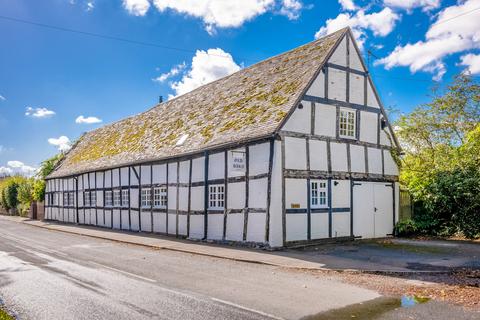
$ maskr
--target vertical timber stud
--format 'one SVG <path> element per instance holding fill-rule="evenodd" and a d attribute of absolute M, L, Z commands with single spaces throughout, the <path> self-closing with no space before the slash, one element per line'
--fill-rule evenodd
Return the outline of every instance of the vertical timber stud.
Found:
<path fill-rule="evenodd" d="M 78 198 L 79 198 L 78 195 L 78 176 L 76 177 L 74 177 L 75 182 L 76 196 L 76 223 L 78 224 L 79 217 L 79 213 Z"/>
<path fill-rule="evenodd" d="M 94 185 L 95 191 L 94 190 L 95 194 L 95 212 L 96 226 L 98 226 L 98 220 L 97 203 L 97 173 L 95 170 L 94 177 L 95 181 Z"/>
<path fill-rule="evenodd" d="M 353 212 L 353 196 L 354 182 L 352 176 L 350 179 L 350 235 L 352 238 L 354 237 L 353 230 L 354 217 Z"/>
<path fill-rule="evenodd" d="M 91 186 L 90 177 L 90 173 L 87 173 L 88 177 L 88 186 L 89 194 L 88 192 L 89 200 L 88 198 L 89 202 L 88 211 L 89 215 L 90 225 L 92 225 L 91 212 Z M 85 201 L 83 204 L 84 209 L 85 211 Z M 83 186 L 83 190 L 85 191 L 85 186 Z M 77 201 L 78 199 L 78 193 L 77 195 Z"/>
<path fill-rule="evenodd" d="M 169 219 L 168 219 L 169 201 L 169 164 L 167 161 L 165 168 L 166 166 L 166 189 L 167 201 L 165 211 L 165 224 L 166 228 L 165 230 L 165 234 L 168 234 L 168 225 Z"/>
<path fill-rule="evenodd" d="M 206 240 L 208 236 L 208 200 L 209 194 L 208 192 L 209 188 L 208 184 L 209 170 L 209 154 L 208 150 L 204 152 L 204 240 Z"/>
<path fill-rule="evenodd" d="M 120 206 L 119 210 L 120 214 L 120 227 L 121 231 L 123 229 L 122 218 L 123 199 L 122 198 L 122 189 L 121 172 L 121 168 L 118 168 L 118 180 L 119 188 L 118 186 L 120 193 Z M 129 231 L 131 231 L 131 225 L 129 225 Z"/>
<path fill-rule="evenodd" d="M 332 226 L 333 222 L 332 211 L 332 178 L 328 178 L 328 191 L 327 189 L 328 195 L 328 214 L 329 232 L 329 238 L 333 237 L 332 236 Z"/>
<path fill-rule="evenodd" d="M 103 226 L 106 227 L 105 218 L 105 186 L 105 171 L 103 171 L 102 177 L 103 175 L 102 181 L 103 179 L 102 192 L 102 196 L 103 202 L 102 200 L 103 214 Z"/>
<path fill-rule="evenodd" d="M 316 112 L 315 102 L 311 102 L 311 116 L 310 134 L 313 135 L 315 134 L 315 110 Z"/>
<path fill-rule="evenodd" d="M 154 230 L 153 208 L 154 204 L 154 197 L 153 178 L 153 165 L 150 165 L 150 175 L 151 199 L 150 213 L 151 231 L 153 234 Z M 141 229 L 141 226 L 138 227 Z"/>
<path fill-rule="evenodd" d="M 310 173 L 310 141 L 308 137 L 307 137 L 305 141 L 306 141 L 306 154 L 307 176 L 307 227 L 307 240 L 311 240 L 311 204 L 310 200 L 311 186 L 310 180 L 311 182 Z"/>
<path fill-rule="evenodd" d="M 86 224 L 86 218 L 84 205 L 85 203 L 85 194 L 84 191 L 82 195 L 83 203 L 83 210 L 82 210 L 84 218 L 83 220 L 83 224 Z M 85 181 L 83 173 L 81 176 L 82 180 L 82 187 L 84 190 L 85 186 Z"/>
<path fill-rule="evenodd" d="M 226 238 L 226 234 L 228 214 L 228 152 L 226 149 L 224 152 L 224 185 L 225 183 L 224 190 L 224 209 L 223 226 L 223 230 L 222 239 L 225 240 Z"/>
<path fill-rule="evenodd" d="M 190 223 L 191 203 L 191 194 L 192 176 L 192 172 L 193 162 L 191 158 L 189 161 L 189 173 L 188 192 L 188 196 L 187 215 L 187 238 L 189 238 L 190 230 Z"/>
<path fill-rule="evenodd" d="M 324 82 L 325 80 L 324 85 L 325 85 L 324 92 L 325 98 L 327 101 L 329 97 L 328 93 L 329 81 L 328 72 L 328 68 L 326 64 L 324 67 L 324 75 L 325 73 Z"/>
<path fill-rule="evenodd" d="M 351 144 L 349 143 L 347 143 L 347 170 L 349 174 L 351 180 L 352 175 L 351 174 Z"/>
<path fill-rule="evenodd" d="M 138 187 L 139 185 L 138 192 L 138 220 L 139 230 L 141 230 L 141 207 L 142 209 L 141 202 L 141 190 L 142 182 L 141 178 L 142 172 L 142 167 L 143 166 L 139 165 L 138 180 Z"/>
<path fill-rule="evenodd" d="M 382 177 L 384 177 L 385 173 L 385 162 L 384 151 L 381 147 L 380 149 L 381 153 L 382 169 Z"/>
<path fill-rule="evenodd" d="M 392 234 L 395 234 L 395 230 L 396 214 L 396 200 L 395 193 L 396 195 L 395 188 L 395 182 L 392 182 L 392 187 L 393 193 L 392 197 L 393 207 L 393 227 Z"/>
<path fill-rule="evenodd" d="M 368 176 L 369 173 L 369 169 L 368 156 L 368 147 L 366 146 L 364 147 L 365 163 L 365 172 Z"/>
<path fill-rule="evenodd" d="M 269 150 L 269 161 L 267 183 L 267 200 L 266 215 L 265 236 L 265 241 L 268 245 L 269 241 L 270 221 L 271 194 L 272 184 L 273 157 L 274 155 L 274 138 L 272 138 L 269 143 L 270 143 Z M 314 110 L 313 107 L 312 110 Z"/>
<path fill-rule="evenodd" d="M 346 72 L 346 102 L 349 103 L 350 101 L 350 52 L 349 39 L 348 33 L 346 37 L 345 36 L 346 42 L 346 67 L 347 65 Z"/>
<path fill-rule="evenodd" d="M 281 139 L 281 169 L 282 191 L 282 242 L 284 247 L 286 244 L 286 197 L 285 199 L 286 194 L 285 187 L 286 182 L 285 177 L 285 139 L 283 136 Z"/>
<path fill-rule="evenodd" d="M 178 160 L 177 164 L 176 185 L 176 227 L 176 237 L 178 237 L 179 233 L 179 196 L 180 184 L 179 180 L 180 170 L 180 163 Z"/>
<path fill-rule="evenodd" d="M 111 214 L 111 229 L 113 229 L 113 222 L 114 218 L 113 216 L 114 212 L 113 201 L 113 170 L 114 169 L 110 170 L 110 188 L 112 199 L 112 204 L 110 212 Z"/>
<path fill-rule="evenodd" d="M 339 140 L 340 136 L 340 106 L 338 105 L 335 106 L 336 110 L 336 140 Z"/>
<path fill-rule="evenodd" d="M 382 128 L 381 123 L 381 115 L 379 112 L 377 115 L 377 148 L 378 148 L 382 147 L 380 145 L 380 133 L 382 129 L 380 128 Z"/>
<path fill-rule="evenodd" d="M 332 172 L 331 153 L 330 139 L 328 139 L 326 143 L 327 151 L 327 167 L 328 173 L 330 173 Z"/>
<path fill-rule="evenodd" d="M 128 200 L 129 198 L 128 205 L 128 213 L 129 225 L 129 229 L 131 229 L 131 168 L 129 165 L 128 170 Z M 140 215 L 140 212 L 139 213 Z"/>
<path fill-rule="evenodd" d="M 245 158 L 246 164 L 245 162 L 246 167 L 245 172 L 245 196 L 244 215 L 243 236 L 243 241 L 247 241 L 248 227 L 249 205 L 249 154 L 250 150 L 248 144 L 245 148 Z"/>

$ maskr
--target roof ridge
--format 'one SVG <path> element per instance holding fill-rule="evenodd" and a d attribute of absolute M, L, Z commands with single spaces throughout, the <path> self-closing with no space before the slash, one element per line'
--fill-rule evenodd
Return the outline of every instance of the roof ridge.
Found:
<path fill-rule="evenodd" d="M 255 63 L 223 77 L 214 80 L 208 83 L 202 85 L 190 91 L 180 95 L 174 97 L 173 99 L 162 102 L 155 105 L 149 109 L 144 112 L 147 112 L 157 107 L 162 105 L 167 104 L 181 97 L 194 92 L 206 86 L 211 85 L 219 81 L 226 79 L 246 70 L 250 69 L 254 67 L 267 62 L 274 59 L 286 54 L 290 53 L 303 47 L 311 45 L 316 42 L 322 42 L 325 38 L 334 36 L 338 33 L 345 33 L 349 31 L 351 27 L 345 27 L 332 33 L 326 35 L 322 37 L 293 48 L 275 55 L 263 60 L 259 61 Z"/>
<path fill-rule="evenodd" d="M 290 53 L 303 47 L 311 45 L 316 42 L 322 42 L 325 38 L 334 36 L 339 33 L 345 33 L 349 31 L 351 27 L 344 27 L 332 33 L 326 35 L 322 37 L 306 43 L 270 57 L 264 60 L 259 61 L 247 67 L 241 69 L 235 72 L 200 86 L 192 90 L 181 95 L 176 96 L 172 99 L 156 104 L 148 109 L 144 111 L 134 114 L 128 116 L 105 125 L 87 132 L 83 134 L 78 140 L 84 136 L 91 133 L 98 131 L 104 128 L 112 126 L 116 124 L 141 115 L 149 112 L 163 105 L 165 106 L 170 103 L 181 97 L 199 90 L 205 87 L 226 79 L 246 70 L 248 70 L 254 67 L 267 62 L 274 59 L 286 54 Z"/>

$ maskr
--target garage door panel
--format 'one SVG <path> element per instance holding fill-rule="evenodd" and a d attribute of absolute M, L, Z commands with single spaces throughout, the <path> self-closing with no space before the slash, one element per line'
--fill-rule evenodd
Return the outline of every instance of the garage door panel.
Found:
<path fill-rule="evenodd" d="M 372 210 L 374 205 L 373 192 L 371 184 L 367 183 L 362 183 L 354 186 L 353 201 L 353 224 L 354 236 L 360 236 L 363 238 L 374 238 L 374 219 Z"/>
<path fill-rule="evenodd" d="M 374 203 L 375 231 L 375 237 L 384 237 L 393 233 L 393 197 L 392 188 L 390 185 L 382 184 L 374 184 Z"/>

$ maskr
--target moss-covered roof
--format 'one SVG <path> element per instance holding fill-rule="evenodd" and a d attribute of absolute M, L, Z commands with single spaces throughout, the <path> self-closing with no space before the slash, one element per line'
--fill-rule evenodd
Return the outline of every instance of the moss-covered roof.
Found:
<path fill-rule="evenodd" d="M 162 159 L 200 151 L 222 145 L 265 137 L 276 132 L 279 126 L 298 101 L 315 74 L 324 63 L 330 51 L 348 30 L 344 29 L 282 54 L 263 61 L 158 105 L 145 112 L 99 128 L 83 135 L 56 169 L 49 177 L 58 177 L 129 164 Z M 177 145 L 178 140 L 185 135 L 189 135 L 183 144 Z"/>

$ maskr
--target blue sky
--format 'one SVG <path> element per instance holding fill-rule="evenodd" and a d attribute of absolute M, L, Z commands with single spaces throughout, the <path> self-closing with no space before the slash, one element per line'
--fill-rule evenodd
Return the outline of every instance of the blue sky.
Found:
<path fill-rule="evenodd" d="M 473 73 L 480 73 L 480 0 L 451 1 L 431 0 L 379 0 L 375 1 L 345 0 L 313 1 L 309 0 L 126 0 L 0 0 L 0 172 L 31 172 L 43 160 L 66 148 L 84 132 L 143 111 L 156 104 L 160 95 L 165 98 L 186 92 L 204 83 L 300 45 L 349 24 L 363 49 L 364 57 L 369 49 L 376 55 L 371 58 L 370 70 L 385 105 L 407 112 L 429 99 L 430 88 L 436 83 L 443 85 L 455 74 L 468 68 Z M 131 40 L 135 43 L 90 36 L 83 33 L 90 33 Z M 63 31 L 38 25 L 39 24 L 85 32 L 81 33 Z"/>

